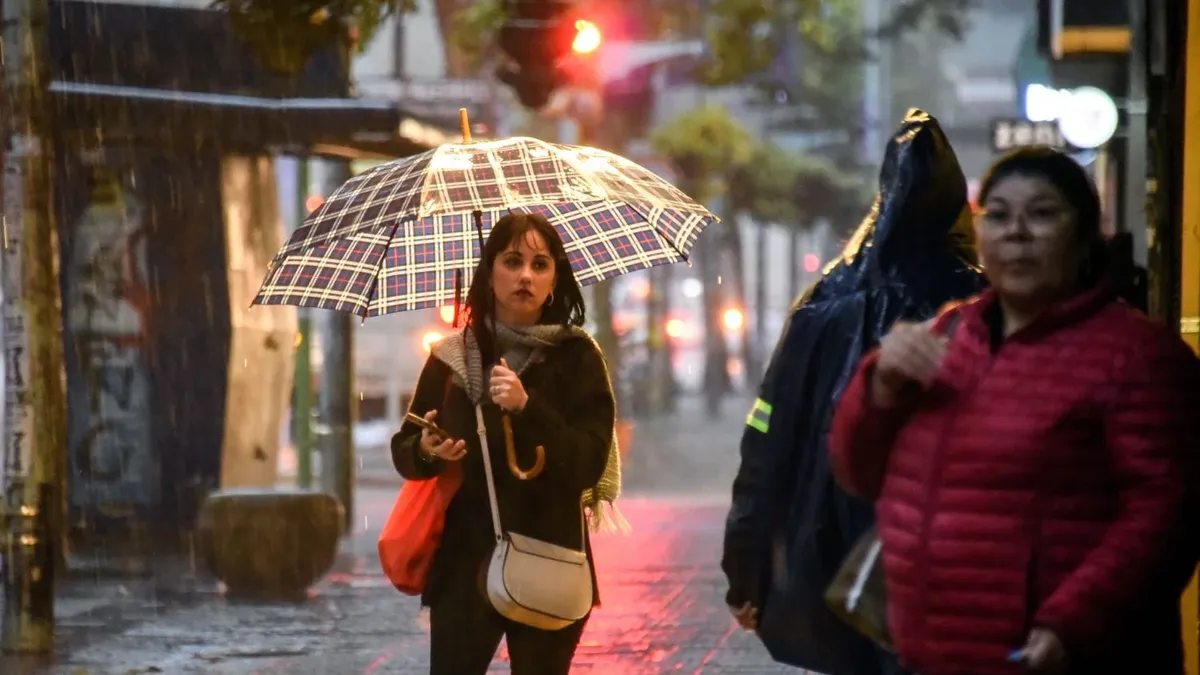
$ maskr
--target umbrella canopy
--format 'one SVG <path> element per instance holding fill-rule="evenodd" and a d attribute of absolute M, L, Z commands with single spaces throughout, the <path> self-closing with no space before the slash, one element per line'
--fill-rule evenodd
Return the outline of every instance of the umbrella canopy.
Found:
<path fill-rule="evenodd" d="M 703 229 L 718 218 L 655 173 L 623 157 L 593 148 L 556 144 L 522 136 L 504 140 L 470 144 L 447 144 L 428 152 L 379 166 L 348 181 L 311 215 L 276 256 L 255 302 L 348 311 L 364 317 L 437 306 L 455 300 L 457 272 L 474 270 L 478 263 L 480 242 L 495 221 L 513 211 L 545 215 L 562 237 L 577 280 L 583 285 L 661 264 L 685 261 Z"/>

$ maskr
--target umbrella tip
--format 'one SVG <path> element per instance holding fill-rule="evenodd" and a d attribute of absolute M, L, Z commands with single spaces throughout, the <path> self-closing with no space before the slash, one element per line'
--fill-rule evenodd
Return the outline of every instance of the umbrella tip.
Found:
<path fill-rule="evenodd" d="M 459 109 L 460 125 L 464 143 L 471 143 L 472 141 L 468 111 L 465 107 Z"/>

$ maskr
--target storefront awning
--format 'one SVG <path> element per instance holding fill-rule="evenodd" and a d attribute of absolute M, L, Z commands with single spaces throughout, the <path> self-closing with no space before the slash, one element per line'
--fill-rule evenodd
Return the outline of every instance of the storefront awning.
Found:
<path fill-rule="evenodd" d="M 58 115 L 58 127 L 66 134 L 85 141 L 91 136 L 98 140 L 172 145 L 214 142 L 224 146 L 274 149 L 285 152 L 311 152 L 349 156 L 402 156 L 457 140 L 446 127 L 408 114 L 392 101 L 345 98 L 274 98 L 240 95 L 165 90 L 103 84 L 57 81 L 49 86 Z"/>
<path fill-rule="evenodd" d="M 406 112 L 402 101 L 352 98 L 351 84 L 334 45 L 313 54 L 302 71 L 290 77 L 267 72 L 234 32 L 226 13 L 212 9 L 52 0 L 48 28 L 50 88 L 56 126 L 68 141 L 149 144 L 176 146 L 214 145 L 246 151 L 273 150 L 350 156 L 404 156 L 454 139 L 455 119 L 441 123 Z"/>

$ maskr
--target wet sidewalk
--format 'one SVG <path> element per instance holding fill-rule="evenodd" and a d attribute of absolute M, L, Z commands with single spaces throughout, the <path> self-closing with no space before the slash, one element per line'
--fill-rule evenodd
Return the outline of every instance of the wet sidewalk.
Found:
<path fill-rule="evenodd" d="M 721 416 L 714 418 L 708 416 L 698 395 L 685 395 L 680 398 L 676 414 L 657 419 L 637 421 L 634 427 L 634 439 L 631 447 L 626 449 L 625 479 L 626 489 L 632 493 L 652 489 L 658 492 L 689 492 L 697 490 L 728 492 L 738 461 L 738 447 L 745 419 L 753 400 L 753 395 L 741 394 L 725 400 Z M 399 487 L 403 482 L 392 467 L 389 447 L 382 445 L 361 445 L 356 449 L 359 484 Z"/>
<path fill-rule="evenodd" d="M 184 575 L 171 582 L 95 583 L 96 595 L 106 603 L 60 618 L 60 658 L 53 667 L 36 667 L 0 660 L 0 673 L 54 675 L 163 673 L 229 675 L 310 673 L 317 675 L 428 672 L 428 638 L 423 628 L 417 600 L 398 594 L 382 576 L 373 552 L 378 527 L 366 526 L 349 541 L 336 571 L 303 604 L 236 603 L 222 597 L 213 583 Z M 593 614 L 571 673 L 615 675 L 646 675 L 669 672 L 719 675 L 797 673 L 772 662 L 754 638 L 736 629 L 722 601 L 724 582 L 717 563 L 726 504 L 718 497 L 650 497 L 626 499 L 621 507 L 635 529 L 628 535 L 598 535 L 594 545 L 604 605 Z M 391 491 L 365 489 L 360 495 L 360 511 L 381 522 L 391 501 Z M 503 647 L 491 673 L 509 672 Z"/>
<path fill-rule="evenodd" d="M 216 584 L 187 559 L 154 560 L 146 575 L 125 578 L 76 576 L 62 583 L 57 604 L 59 638 L 57 662 L 50 666 L 0 659 L 0 673 L 28 675 L 175 673 L 226 675 L 309 673 L 320 675 L 428 672 L 428 642 L 417 599 L 399 595 L 382 575 L 376 556 L 376 539 L 400 485 L 398 477 L 394 485 L 360 484 L 356 498 L 357 531 L 345 541 L 335 569 L 303 603 L 240 603 L 224 599 Z M 722 420 L 708 420 L 686 403 L 678 417 L 639 425 L 626 476 L 628 496 L 620 506 L 635 530 L 627 535 L 598 535 L 594 546 L 604 606 L 595 611 L 579 650 L 572 673 L 626 675 L 674 672 L 718 675 L 801 672 L 774 664 L 754 638 L 736 629 L 723 603 L 724 581 L 718 566 L 723 525 L 745 409 L 741 401 L 729 401 Z M 509 672 L 503 647 L 492 672 Z"/>

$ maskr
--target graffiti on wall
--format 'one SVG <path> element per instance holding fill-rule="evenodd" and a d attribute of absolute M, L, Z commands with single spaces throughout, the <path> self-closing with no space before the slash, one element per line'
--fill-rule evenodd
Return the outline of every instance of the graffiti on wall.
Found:
<path fill-rule="evenodd" d="M 25 308 L 21 304 L 24 288 L 22 255 L 24 246 L 24 200 L 25 176 L 23 168 L 24 157 L 18 150 L 22 144 L 15 139 L 0 139 L 7 144 L 0 169 L 0 219 L 3 223 L 3 241 L 0 250 L 0 313 L 2 320 L 3 355 L 0 359 L 0 375 L 4 381 L 3 415 L 0 419 L 0 435 L 3 439 L 3 451 L 0 455 L 0 498 L 10 500 L 31 468 L 33 453 L 33 411 L 29 396 L 30 358 Z"/>
<path fill-rule="evenodd" d="M 66 315 L 75 372 L 69 374 L 70 419 L 69 430 L 69 461 L 72 474 L 71 504 L 111 517 L 128 516 L 157 503 L 158 473 L 152 448 L 149 374 L 146 357 L 149 298 L 143 207 L 135 192 L 112 177 L 97 173 L 90 202 L 72 230 L 67 272 Z"/>

